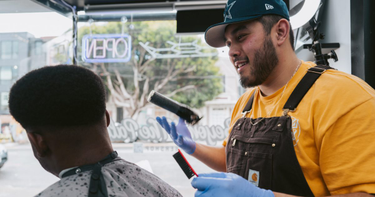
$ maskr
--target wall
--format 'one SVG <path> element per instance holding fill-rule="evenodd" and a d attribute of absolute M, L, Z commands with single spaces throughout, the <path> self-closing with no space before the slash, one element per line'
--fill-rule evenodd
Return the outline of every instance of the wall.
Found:
<path fill-rule="evenodd" d="M 322 22 L 320 30 L 325 36 L 324 40 L 320 41 L 323 43 L 334 43 L 336 42 L 340 44 L 340 48 L 336 49 L 335 52 L 337 53 L 339 61 L 335 62 L 331 59 L 329 62 L 331 66 L 337 69 L 348 73 L 352 73 L 351 64 L 351 37 L 350 14 L 350 0 L 327 0 L 325 7 L 322 11 Z M 296 53 L 300 59 L 313 61 L 313 54 L 308 49 L 304 49 Z M 297 1 L 299 2 L 300 0 L 291 0 L 290 6 L 295 5 Z M 329 50 L 323 50 L 323 54 L 329 52 Z"/>

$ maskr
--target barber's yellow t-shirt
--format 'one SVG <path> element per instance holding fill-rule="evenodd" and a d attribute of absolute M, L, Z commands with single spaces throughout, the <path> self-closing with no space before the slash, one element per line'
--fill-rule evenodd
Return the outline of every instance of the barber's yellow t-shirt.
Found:
<path fill-rule="evenodd" d="M 358 192 L 375 193 L 375 91 L 362 80 L 355 76 L 335 70 L 327 70 L 314 84 L 304 97 L 294 112 L 289 112 L 293 122 L 292 126 L 295 138 L 293 141 L 296 154 L 305 177 L 311 189 L 315 196 L 333 195 Z M 253 92 L 255 92 L 252 112 L 246 115 L 251 118 L 281 116 L 283 107 L 287 100 L 298 83 L 306 73 L 308 68 L 316 65 L 311 62 L 302 62 L 301 66 L 287 85 L 284 92 L 284 86 L 272 95 L 265 97 L 260 94 L 259 88 L 251 89 L 244 93 L 238 101 L 233 111 L 229 131 L 238 119 L 242 117 L 242 111 Z M 226 146 L 226 141 L 222 144 Z"/>

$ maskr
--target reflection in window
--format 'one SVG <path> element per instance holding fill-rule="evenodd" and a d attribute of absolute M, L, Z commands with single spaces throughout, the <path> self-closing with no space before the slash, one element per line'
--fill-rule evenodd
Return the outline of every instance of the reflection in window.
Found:
<path fill-rule="evenodd" d="M 117 107 L 116 109 L 117 115 L 116 122 L 120 123 L 121 121 L 122 123 L 123 117 L 123 112 L 124 114 L 123 109 L 123 107 Z"/>
<path fill-rule="evenodd" d="M 49 54 L 49 62 L 46 64 L 53 65 L 61 64 L 67 63 L 69 58 L 68 55 L 69 55 L 67 51 L 68 50 L 66 46 L 69 43 L 67 42 L 58 40 L 58 42 L 57 43 L 53 43 L 56 41 L 52 40 L 52 48 L 48 49 L 52 52 Z"/>
<path fill-rule="evenodd" d="M 209 114 L 211 114 L 210 119 L 210 124 L 213 125 L 219 125 L 224 127 L 224 120 L 230 116 L 230 114 L 227 107 L 213 107 L 211 110 L 212 113 Z"/>
<path fill-rule="evenodd" d="M 18 58 L 19 49 L 18 45 L 18 41 L 2 41 L 1 44 L 1 59 L 14 59 Z"/>
<path fill-rule="evenodd" d="M 215 65 L 218 60 L 216 49 L 211 48 L 202 42 L 202 37 L 194 35 L 180 36 L 176 36 L 175 32 L 176 26 L 176 21 L 138 21 L 130 24 L 123 24 L 119 22 L 115 22 L 101 23 L 100 25 L 92 24 L 80 27 L 78 37 L 80 41 L 87 35 L 97 35 L 101 34 L 102 37 L 97 37 L 90 41 L 96 44 L 92 49 L 95 53 L 97 57 L 91 56 L 92 60 L 99 60 L 108 59 L 113 61 L 92 63 L 96 61 L 86 62 L 80 62 L 87 67 L 97 72 L 102 77 L 109 91 L 109 100 L 115 107 L 112 112 L 120 112 L 115 108 L 121 107 L 123 110 L 123 118 L 130 118 L 143 124 L 149 117 L 153 118 L 158 115 L 170 115 L 165 112 L 157 110 L 154 105 L 148 105 L 147 98 L 150 91 L 154 90 L 194 109 L 205 111 L 206 107 L 205 102 L 215 99 L 219 94 L 223 92 L 222 74 L 219 67 Z M 123 45 L 113 47 L 114 42 L 110 40 L 117 39 L 111 36 L 121 33 L 127 34 L 131 39 L 131 43 L 129 47 L 131 54 L 131 59 L 127 62 L 114 62 L 120 57 L 113 57 L 113 53 L 116 49 L 116 54 L 122 54 L 124 51 Z M 88 48 L 82 46 L 78 48 L 80 54 L 86 54 Z M 148 113 L 146 117 L 141 112 L 148 109 L 156 114 Z M 116 117 L 116 122 L 121 120 Z M 118 113 L 117 117 L 122 117 Z M 102 36 L 106 33 L 106 37 Z"/>
<path fill-rule="evenodd" d="M 43 51 L 42 48 L 43 50 L 42 46 L 44 44 L 41 42 L 37 42 L 35 43 L 35 47 L 34 51 L 35 55 L 42 55 Z"/>
<path fill-rule="evenodd" d="M 4 66 L 0 68 L 0 80 L 3 81 L 11 80 L 12 78 L 12 67 L 10 66 Z"/>
<path fill-rule="evenodd" d="M 8 102 L 9 92 L 1 92 L 0 97 L 0 102 L 1 110 L 8 110 Z"/>
<path fill-rule="evenodd" d="M 155 117 L 159 117 L 166 116 L 167 115 L 167 111 L 159 107 L 155 107 L 154 117 L 155 115 Z"/>

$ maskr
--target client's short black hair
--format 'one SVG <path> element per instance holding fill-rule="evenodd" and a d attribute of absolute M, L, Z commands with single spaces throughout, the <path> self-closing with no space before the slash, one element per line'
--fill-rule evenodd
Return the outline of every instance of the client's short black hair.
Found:
<path fill-rule="evenodd" d="M 101 78 L 91 71 L 83 67 L 71 65 L 59 65 L 57 66 L 47 66 L 31 71 L 17 81 L 11 88 L 9 96 L 9 107 L 11 115 L 25 128 L 32 126 L 56 126 L 61 127 L 68 126 L 87 125 L 98 122 L 104 116 L 106 108 L 105 105 L 105 90 Z"/>

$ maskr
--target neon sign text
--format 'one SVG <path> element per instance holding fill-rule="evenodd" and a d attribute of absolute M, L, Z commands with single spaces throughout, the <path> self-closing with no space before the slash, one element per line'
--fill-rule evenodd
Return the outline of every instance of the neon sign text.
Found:
<path fill-rule="evenodd" d="M 82 40 L 82 53 L 83 61 L 91 63 L 102 62 L 128 62 L 131 57 L 131 37 L 126 34 L 98 34 L 96 35 L 85 35 Z"/>

